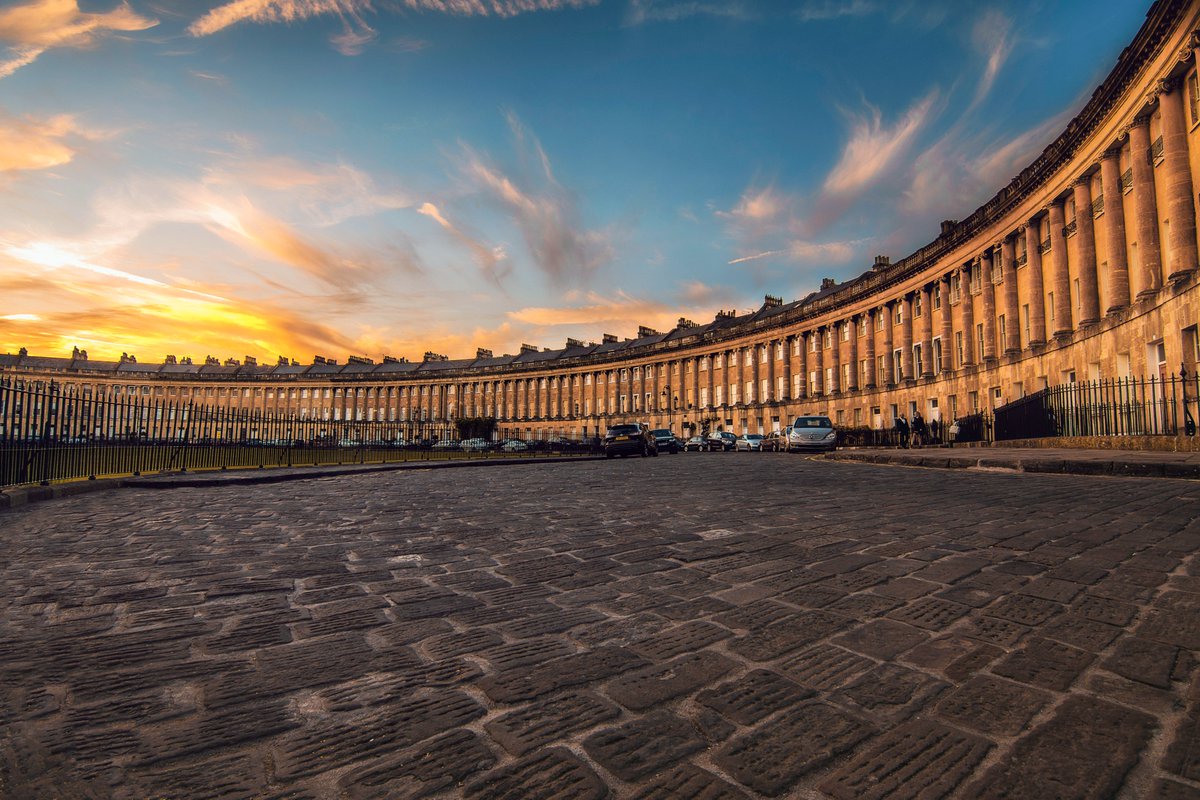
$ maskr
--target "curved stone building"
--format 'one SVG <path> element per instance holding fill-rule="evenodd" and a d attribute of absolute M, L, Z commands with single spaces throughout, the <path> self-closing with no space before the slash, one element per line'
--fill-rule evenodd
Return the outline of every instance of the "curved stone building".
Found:
<path fill-rule="evenodd" d="M 430 352 L 420 364 L 395 359 L 260 366 L 252 362 L 152 364 L 0 355 L 0 372 L 82 384 L 98 395 L 132 393 L 329 420 L 443 420 L 467 416 L 496 416 L 503 436 L 594 435 L 615 420 L 636 418 L 683 433 L 706 419 L 731 431 L 766 432 L 799 413 L 826 413 L 844 425 L 888 427 L 897 413 L 947 419 L 1006 402 L 1046 386 L 1099 377 L 1146 376 L 1196 368 L 1200 314 L 1197 221 L 1200 168 L 1199 2 L 1160 0 L 1085 107 L 1045 151 L 987 203 L 962 220 L 944 222 L 938 238 L 895 264 L 881 257 L 868 272 L 789 304 L 771 296 L 751 315 L 724 314 L 699 324 L 683 319 L 668 333 L 641 329 L 633 340 L 606 336 L 600 344 L 569 341 L 560 350 L 523 347 L 518 354 L 449 360 Z"/>

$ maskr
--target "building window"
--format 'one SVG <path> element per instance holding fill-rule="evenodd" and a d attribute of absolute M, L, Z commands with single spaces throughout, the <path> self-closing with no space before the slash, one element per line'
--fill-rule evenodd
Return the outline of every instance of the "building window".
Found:
<path fill-rule="evenodd" d="M 902 359 L 902 350 L 898 349 L 893 352 L 893 383 L 897 384 L 901 383 L 903 377 L 902 372 L 903 368 Z"/>
<path fill-rule="evenodd" d="M 732 351 L 729 356 L 729 367 L 736 367 L 738 364 L 738 355 L 737 351 Z"/>
<path fill-rule="evenodd" d="M 913 315 L 915 319 L 921 317 L 923 312 L 921 294 L 918 293 L 913 296 Z"/>
<path fill-rule="evenodd" d="M 922 349 L 921 344 L 913 344 L 914 377 L 919 376 L 923 374 Z"/>
<path fill-rule="evenodd" d="M 1197 72 L 1193 70 L 1187 77 L 1186 82 L 1186 87 L 1187 101 L 1189 112 L 1189 121 L 1191 126 L 1195 126 L 1200 120 L 1200 86 L 1197 79 Z"/>
<path fill-rule="evenodd" d="M 935 338 L 932 342 L 932 356 L 933 360 L 932 365 L 934 373 L 940 373 L 943 371 L 942 354 L 942 343 L 940 338 Z"/>
<path fill-rule="evenodd" d="M 802 387 L 802 375 L 798 374 L 793 374 L 793 396 L 797 398 L 802 394 L 801 385 Z"/>
<path fill-rule="evenodd" d="M 952 303 L 960 300 L 961 292 L 961 273 L 956 268 L 951 275 L 950 284 L 950 298 Z"/>
<path fill-rule="evenodd" d="M 723 405 L 724 400 L 723 395 L 723 386 L 715 386 L 714 389 L 714 401 L 717 406 Z"/>
<path fill-rule="evenodd" d="M 886 363 L 886 357 L 881 355 L 876 357 L 877 365 L 877 372 L 876 370 L 878 384 L 882 386 L 887 384 Z"/>
<path fill-rule="evenodd" d="M 858 325 L 858 330 L 857 335 L 860 337 L 865 337 L 868 332 L 867 316 L 859 316 Z"/>
<path fill-rule="evenodd" d="M 848 363 L 841 365 L 841 377 L 842 385 L 841 387 L 843 391 L 848 391 L 850 387 L 850 372 L 852 365 Z"/>
<path fill-rule="evenodd" d="M 955 331 L 955 349 L 957 360 L 957 364 L 959 368 L 963 367 L 965 364 L 965 359 L 964 340 L 962 331 Z"/>
<path fill-rule="evenodd" d="M 824 349 L 831 349 L 833 344 L 832 330 L 827 327 L 824 332 Z"/>
<path fill-rule="evenodd" d="M 770 401 L 770 389 L 769 380 L 765 378 L 760 380 L 760 402 L 766 402 Z"/>
<path fill-rule="evenodd" d="M 894 325 L 898 326 L 903 323 L 903 303 L 897 303 L 893 306 L 894 310 Z"/>
<path fill-rule="evenodd" d="M 825 387 L 827 391 L 832 391 L 834 373 L 832 366 L 825 368 Z"/>
<path fill-rule="evenodd" d="M 998 317 L 998 329 L 999 341 L 1002 343 L 1007 343 L 1006 322 L 1005 314 L 1000 314 Z"/>
<path fill-rule="evenodd" d="M 932 293 L 933 301 L 933 308 L 939 311 L 942 307 L 941 282 L 940 281 L 934 284 Z"/>
<path fill-rule="evenodd" d="M 1022 325 L 1024 336 L 1024 343 L 1026 344 L 1031 341 L 1030 330 L 1030 312 L 1028 304 L 1023 304 L 1021 308 Z"/>
<path fill-rule="evenodd" d="M 701 358 L 699 367 L 700 371 L 707 371 L 709 368 L 709 360 L 707 356 Z"/>
<path fill-rule="evenodd" d="M 1019 268 L 1025 266 L 1027 262 L 1027 246 L 1026 237 L 1022 235 L 1016 238 L 1016 266 Z"/>
<path fill-rule="evenodd" d="M 783 376 L 776 376 L 776 399 L 780 400 L 784 399 L 786 388 L 786 382 Z"/>
<path fill-rule="evenodd" d="M 847 323 L 841 323 L 839 327 L 842 341 L 849 341 L 850 337 L 850 325 Z"/>
<path fill-rule="evenodd" d="M 1051 323 L 1055 323 L 1055 315 L 1054 292 L 1052 291 L 1047 294 L 1047 307 L 1049 311 L 1049 320 Z"/>
<path fill-rule="evenodd" d="M 782 342 L 778 342 L 775 346 L 775 360 L 784 360 L 784 347 Z"/>
<path fill-rule="evenodd" d="M 977 343 L 977 361 L 983 358 L 985 352 L 984 343 L 985 339 L 984 334 L 984 327 L 983 323 L 977 323 L 976 327 Z"/>
<path fill-rule="evenodd" d="M 884 330 L 884 318 L 883 309 L 878 309 L 875 314 L 875 330 L 880 331 Z"/>

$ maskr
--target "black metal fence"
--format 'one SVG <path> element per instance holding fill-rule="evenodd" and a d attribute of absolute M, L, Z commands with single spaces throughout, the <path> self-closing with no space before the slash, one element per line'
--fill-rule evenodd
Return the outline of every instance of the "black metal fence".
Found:
<path fill-rule="evenodd" d="M 414 421 L 331 421 L 242 409 L 214 408 L 202 405 L 126 395 L 116 388 L 94 392 L 91 387 L 0 378 L 0 486 L 169 471 L 359 463 L 383 463 L 413 460 L 591 454 L 599 452 L 599 440 L 557 436 L 543 439 L 459 438 L 457 425 Z"/>
<path fill-rule="evenodd" d="M 1196 405 L 1200 387 L 1197 376 L 1183 373 L 1166 377 L 1104 379 L 1060 385 L 1041 390 L 995 410 L 995 440 L 1031 439 L 1035 438 L 1196 434 Z"/>

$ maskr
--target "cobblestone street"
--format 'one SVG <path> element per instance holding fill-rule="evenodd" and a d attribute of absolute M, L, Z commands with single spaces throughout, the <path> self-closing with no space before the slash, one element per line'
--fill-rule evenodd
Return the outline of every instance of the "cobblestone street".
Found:
<path fill-rule="evenodd" d="M 745 798 L 1200 798 L 1200 484 L 1191 481 L 932 470 L 830 462 L 787 454 L 702 454 L 507 468 L 398 472 L 253 486 L 103 492 L 2 512 L 0 706 L 7 790 L 13 797 L 220 798 Z"/>

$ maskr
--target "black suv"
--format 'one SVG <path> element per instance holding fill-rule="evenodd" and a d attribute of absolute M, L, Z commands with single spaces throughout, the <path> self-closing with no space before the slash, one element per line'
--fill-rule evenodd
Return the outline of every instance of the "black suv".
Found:
<path fill-rule="evenodd" d="M 604 453 L 608 459 L 618 455 L 658 456 L 658 450 L 656 442 L 647 425 L 643 423 L 625 423 L 611 426 L 608 430 L 603 440 Z"/>
<path fill-rule="evenodd" d="M 682 448 L 679 440 L 670 429 L 655 429 L 650 432 L 655 439 L 657 449 L 661 452 L 669 452 L 673 454 L 679 453 Z"/>

